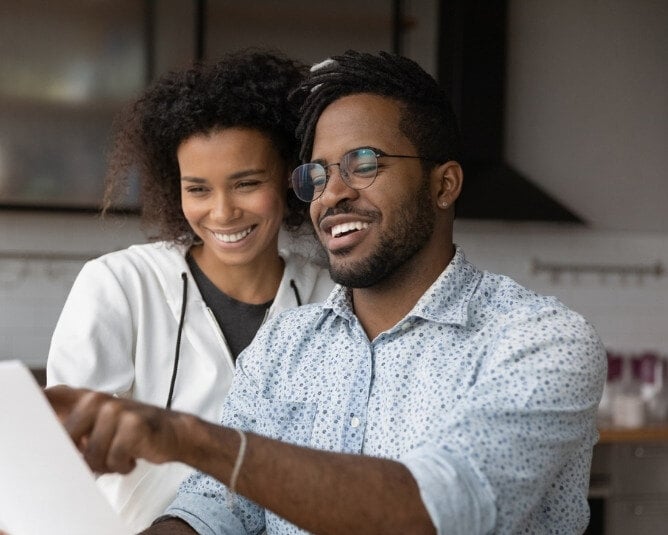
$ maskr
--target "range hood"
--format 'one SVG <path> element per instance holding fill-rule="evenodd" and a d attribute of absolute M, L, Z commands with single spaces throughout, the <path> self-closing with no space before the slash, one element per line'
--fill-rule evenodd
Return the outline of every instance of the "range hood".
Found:
<path fill-rule="evenodd" d="M 489 162 L 463 161 L 464 179 L 462 192 L 456 204 L 457 217 L 476 219 L 498 219 L 518 221 L 545 221 L 579 223 L 585 222 L 565 206 L 556 200 L 534 183 L 506 164 L 497 162 Z"/>
<path fill-rule="evenodd" d="M 507 0 L 489 3 L 482 0 L 452 0 L 440 4 L 439 23 L 439 38 L 438 79 L 443 88 L 448 92 L 460 124 L 462 143 L 462 164 L 464 171 L 463 191 L 457 203 L 457 216 L 461 218 L 550 221 L 584 223 L 579 217 L 529 179 L 512 168 L 504 160 L 505 103 L 507 20 Z"/>

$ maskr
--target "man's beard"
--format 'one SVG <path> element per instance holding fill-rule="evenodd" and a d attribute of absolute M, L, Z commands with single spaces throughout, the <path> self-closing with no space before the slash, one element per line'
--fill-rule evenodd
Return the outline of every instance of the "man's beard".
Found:
<path fill-rule="evenodd" d="M 332 263 L 332 252 L 328 256 L 329 270 L 332 278 L 335 282 L 351 288 L 367 288 L 378 284 L 398 271 L 426 245 L 433 233 L 435 222 L 435 215 L 430 206 L 429 182 L 424 176 L 421 185 L 402 205 L 391 228 L 381 236 L 379 245 L 365 258 L 356 262 L 350 262 Z M 334 254 L 335 259 L 338 255 L 345 256 L 349 250 L 343 249 Z"/>

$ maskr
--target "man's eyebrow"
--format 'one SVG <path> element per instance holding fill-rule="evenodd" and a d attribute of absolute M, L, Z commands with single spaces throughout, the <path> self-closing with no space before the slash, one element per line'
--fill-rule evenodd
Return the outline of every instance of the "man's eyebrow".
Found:
<path fill-rule="evenodd" d="M 343 154 L 346 154 L 364 149 L 368 149 L 379 155 L 385 155 L 386 153 L 382 150 L 370 145 L 360 145 L 362 146 L 355 147 L 348 150 Z M 327 162 L 323 159 L 314 159 L 308 163 L 314 163 L 319 164 L 325 166 Z"/>

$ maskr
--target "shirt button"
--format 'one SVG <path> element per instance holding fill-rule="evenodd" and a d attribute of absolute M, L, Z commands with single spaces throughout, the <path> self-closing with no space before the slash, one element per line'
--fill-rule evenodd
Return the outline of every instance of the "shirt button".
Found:
<path fill-rule="evenodd" d="M 401 325 L 401 329 L 404 331 L 408 330 L 411 326 L 410 322 L 405 322 Z"/>
<path fill-rule="evenodd" d="M 359 418 L 355 416 L 356 417 L 352 417 L 351 421 L 351 425 L 354 429 L 355 428 L 359 427 L 360 423 L 361 423 Z"/>

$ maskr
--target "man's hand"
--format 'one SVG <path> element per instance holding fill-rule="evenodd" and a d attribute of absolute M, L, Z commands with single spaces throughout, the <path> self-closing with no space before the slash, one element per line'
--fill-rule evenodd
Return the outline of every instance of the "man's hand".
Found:
<path fill-rule="evenodd" d="M 178 459 L 179 436 L 188 437 L 187 426 L 192 417 L 181 413 L 169 411 L 127 399 L 118 398 L 105 394 L 88 390 L 74 389 L 64 386 L 57 386 L 45 389 L 45 394 L 61 421 L 92 470 L 99 473 L 113 472 L 128 473 L 135 467 L 136 459 L 142 458 L 155 463 L 162 463 Z"/>
<path fill-rule="evenodd" d="M 80 398 L 86 391 L 81 389 L 75 389 L 63 385 L 59 385 L 43 389 L 45 394 L 52 407 L 56 413 L 59 419 L 63 424 L 74 406 Z"/>

